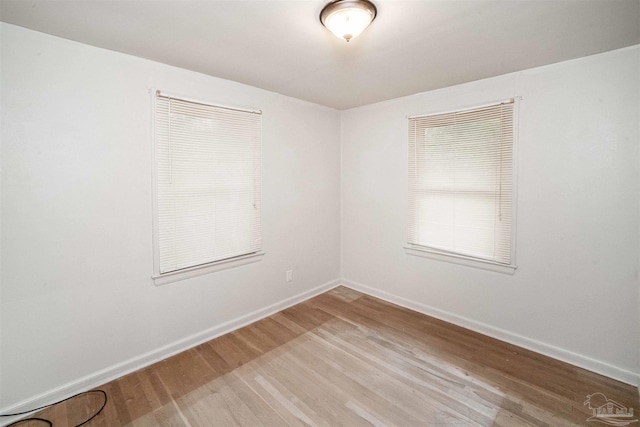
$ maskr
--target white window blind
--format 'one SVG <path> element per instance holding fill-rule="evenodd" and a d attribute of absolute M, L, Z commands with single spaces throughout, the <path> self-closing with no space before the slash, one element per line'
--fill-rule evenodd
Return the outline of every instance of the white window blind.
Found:
<path fill-rule="evenodd" d="M 160 274 L 166 273 L 258 252 L 262 247 L 261 227 L 261 113 L 230 109 L 182 99 L 172 98 L 158 92 L 155 98 L 155 144 L 157 199 L 157 256 Z"/>
<path fill-rule="evenodd" d="M 449 113 L 409 118 L 409 193 L 408 243 L 414 247 L 508 265 L 512 265 L 513 185 L 514 103 L 511 101 L 496 105 Z"/>

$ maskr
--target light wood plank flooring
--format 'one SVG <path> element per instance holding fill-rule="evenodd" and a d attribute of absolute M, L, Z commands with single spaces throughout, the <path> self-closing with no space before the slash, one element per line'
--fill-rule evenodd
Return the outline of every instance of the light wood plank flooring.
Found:
<path fill-rule="evenodd" d="M 344 288 L 340 287 L 260 321 L 104 385 L 110 400 L 102 413 L 89 426 L 370 426 L 550 426 L 603 425 L 586 420 L 592 413 L 583 403 L 589 394 L 599 392 L 625 406 L 640 410 L 636 388 L 526 350 Z M 100 399 L 95 396 L 76 399 L 41 412 L 38 416 L 52 420 L 55 426 L 75 425 L 98 407 Z"/>

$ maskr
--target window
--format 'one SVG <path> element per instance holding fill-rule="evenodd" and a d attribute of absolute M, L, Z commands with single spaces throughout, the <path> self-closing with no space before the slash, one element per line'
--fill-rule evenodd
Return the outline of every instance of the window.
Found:
<path fill-rule="evenodd" d="M 259 253 L 262 247 L 261 230 L 261 112 L 227 108 L 169 96 L 156 91 L 155 102 L 154 146 L 156 199 L 155 204 L 155 283 L 162 283 L 163 278 L 186 272 L 193 276 L 193 271 L 228 264 L 225 268 Z M 168 281 L 179 280 L 183 275 Z"/>
<path fill-rule="evenodd" d="M 508 267 L 513 272 L 514 181 L 514 100 L 499 104 L 456 112 L 409 118 L 409 147 L 408 253 L 422 255 L 418 251 L 436 254 L 437 258 L 462 262 L 489 264 Z"/>

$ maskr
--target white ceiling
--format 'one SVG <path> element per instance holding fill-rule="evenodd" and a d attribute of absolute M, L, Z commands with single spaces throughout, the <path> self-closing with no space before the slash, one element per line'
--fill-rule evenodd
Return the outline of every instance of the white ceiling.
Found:
<path fill-rule="evenodd" d="M 319 12 L 328 0 L 271 1 L 115 0 L 0 0 L 0 20 L 50 34 L 239 82 L 339 109 L 344 109 L 593 54 L 640 43 L 640 0 L 373 0 L 378 9 L 378 17 L 363 34 L 348 44 L 332 35 L 319 22 Z"/>

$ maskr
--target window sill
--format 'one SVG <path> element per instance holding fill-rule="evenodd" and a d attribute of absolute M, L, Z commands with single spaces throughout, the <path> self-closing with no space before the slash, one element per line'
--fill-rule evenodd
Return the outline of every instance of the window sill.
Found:
<path fill-rule="evenodd" d="M 197 266 L 166 273 L 162 274 L 153 275 L 152 278 L 156 286 L 170 283 L 194 277 L 243 265 L 260 261 L 265 254 L 263 251 L 249 254 L 218 261 Z"/>
<path fill-rule="evenodd" d="M 517 266 L 513 265 L 505 265 L 473 258 L 441 252 L 424 248 L 416 249 L 418 248 L 405 246 L 404 248 L 406 254 L 441 261 L 457 264 L 469 267 L 477 268 L 512 275 L 516 272 Z"/>

